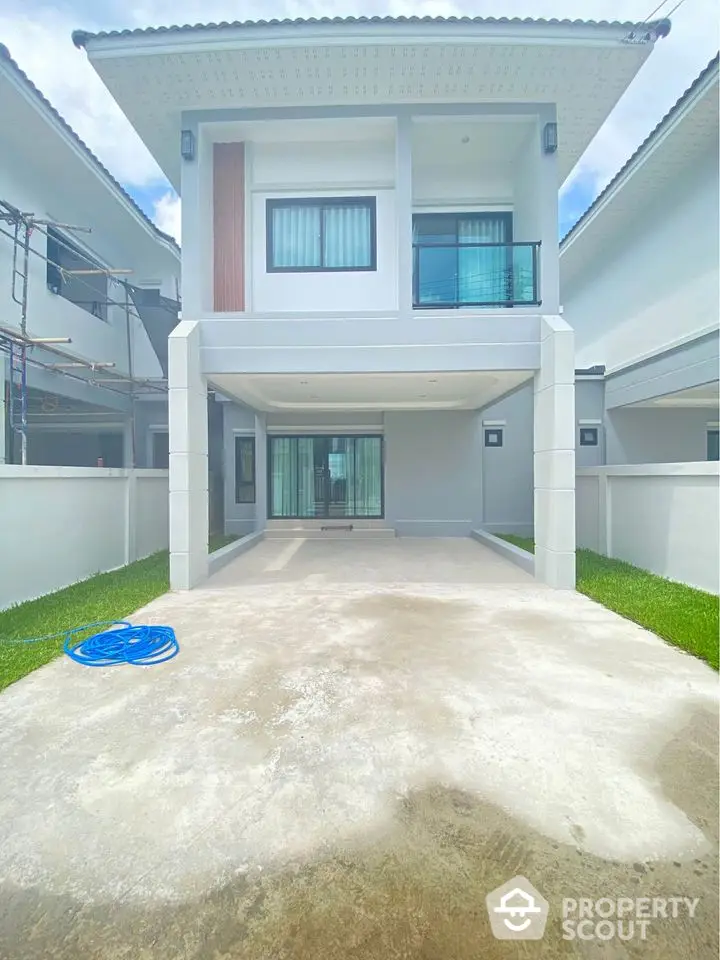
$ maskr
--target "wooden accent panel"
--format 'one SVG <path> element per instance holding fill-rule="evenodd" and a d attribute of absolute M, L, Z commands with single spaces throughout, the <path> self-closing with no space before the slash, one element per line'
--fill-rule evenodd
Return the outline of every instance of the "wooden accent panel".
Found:
<path fill-rule="evenodd" d="M 215 143 L 213 150 L 214 301 L 214 311 L 243 311 L 245 307 L 245 158 L 244 142 L 232 143 Z"/>

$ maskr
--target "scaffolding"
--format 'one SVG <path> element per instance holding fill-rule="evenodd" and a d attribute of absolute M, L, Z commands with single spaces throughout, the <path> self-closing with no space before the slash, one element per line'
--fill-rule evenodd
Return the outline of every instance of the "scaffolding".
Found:
<path fill-rule="evenodd" d="M 167 379 L 136 377 L 134 373 L 132 326 L 133 317 L 144 323 L 132 299 L 133 286 L 123 277 L 133 272 L 126 268 L 116 269 L 96 267 L 70 270 L 33 247 L 30 240 L 36 231 L 49 238 L 49 229 L 53 229 L 53 241 L 75 255 L 79 252 L 56 231 L 63 230 L 79 233 L 92 233 L 91 227 L 66 224 L 49 219 L 39 219 L 32 213 L 23 211 L 6 201 L 0 199 L 0 234 L 12 241 L 11 300 L 20 307 L 20 322 L 17 328 L 0 324 L 0 352 L 9 356 L 9 419 L 12 438 L 20 436 L 20 458 L 23 465 L 28 463 L 28 367 L 36 367 L 126 397 L 130 402 L 131 467 L 136 465 L 135 403 L 139 395 L 150 393 L 167 393 Z M 103 303 L 106 307 L 115 306 L 123 310 L 125 316 L 128 376 L 115 372 L 115 361 L 90 360 L 67 349 L 66 345 L 72 342 L 70 337 L 35 337 L 30 334 L 28 324 L 30 259 L 33 255 L 57 270 L 63 280 L 70 279 L 87 287 L 96 299 L 97 291 L 85 278 L 92 275 L 104 275 L 119 292 L 117 300 L 106 293 Z M 83 254 L 89 264 L 94 259 Z M 47 354 L 51 356 L 57 362 L 49 362 Z"/>

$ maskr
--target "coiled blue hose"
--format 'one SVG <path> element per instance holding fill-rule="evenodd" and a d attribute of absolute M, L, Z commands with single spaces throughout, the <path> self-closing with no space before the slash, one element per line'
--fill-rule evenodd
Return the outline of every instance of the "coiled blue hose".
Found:
<path fill-rule="evenodd" d="M 143 666 L 163 663 L 175 657 L 179 651 L 179 645 L 173 629 L 168 626 L 133 625 L 126 621 L 101 621 L 83 625 L 73 629 L 28 640 L 13 642 L 32 643 L 64 637 L 64 652 L 73 660 L 83 665 L 95 667 L 104 667 L 124 663 Z M 99 632 L 83 640 L 75 639 L 77 635 L 102 626 L 119 628 Z"/>
<path fill-rule="evenodd" d="M 179 651 L 179 645 L 173 629 L 168 626 L 133 625 L 125 621 L 111 621 L 106 624 L 98 623 L 83 626 L 65 633 L 64 651 L 70 658 L 83 665 L 95 667 L 101 667 L 124 663 L 135 665 L 151 665 L 165 662 L 175 657 Z M 72 639 L 75 635 L 93 627 L 103 625 L 113 625 L 121 628 L 103 631 L 84 640 L 76 641 Z"/>

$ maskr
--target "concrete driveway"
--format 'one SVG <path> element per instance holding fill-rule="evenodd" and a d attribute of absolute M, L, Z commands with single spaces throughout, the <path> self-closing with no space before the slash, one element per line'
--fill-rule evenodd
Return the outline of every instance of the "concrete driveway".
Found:
<path fill-rule="evenodd" d="M 265 541 L 190 594 L 164 596 L 137 613 L 135 621 L 174 625 L 182 647 L 177 659 L 158 667 L 93 670 L 61 658 L 0 694 L 0 956 L 6 960 L 241 958 L 249 960 L 395 960 L 492 960 L 496 957 L 717 957 L 717 680 L 710 669 L 580 595 L 552 591 L 471 540 L 400 540 L 371 542 Z M 562 897 L 700 897 L 694 916 L 652 920 L 647 941 L 563 941 L 559 914 Z M 551 904 L 551 919 L 542 942 L 511 945 L 492 939 L 484 905 L 485 894 L 518 873 L 528 877 Z"/>

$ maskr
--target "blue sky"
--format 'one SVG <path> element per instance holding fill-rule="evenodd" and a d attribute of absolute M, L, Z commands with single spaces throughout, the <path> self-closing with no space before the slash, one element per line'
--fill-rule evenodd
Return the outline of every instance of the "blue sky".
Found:
<path fill-rule="evenodd" d="M 511 0 L 246 0 L 241 4 L 233 0 L 0 0 L 0 37 L 21 67 L 158 225 L 178 237 L 180 202 L 154 161 L 89 64 L 83 52 L 76 50 L 69 38 L 73 29 L 100 30 L 241 19 L 351 15 L 463 15 L 645 20 L 658 0 Z M 708 62 L 718 48 L 718 26 L 715 0 L 682 0 L 673 16 L 671 36 L 660 42 L 560 191 L 560 234 L 566 232 Z M 655 17 L 669 12 L 678 0 L 667 0 Z"/>

